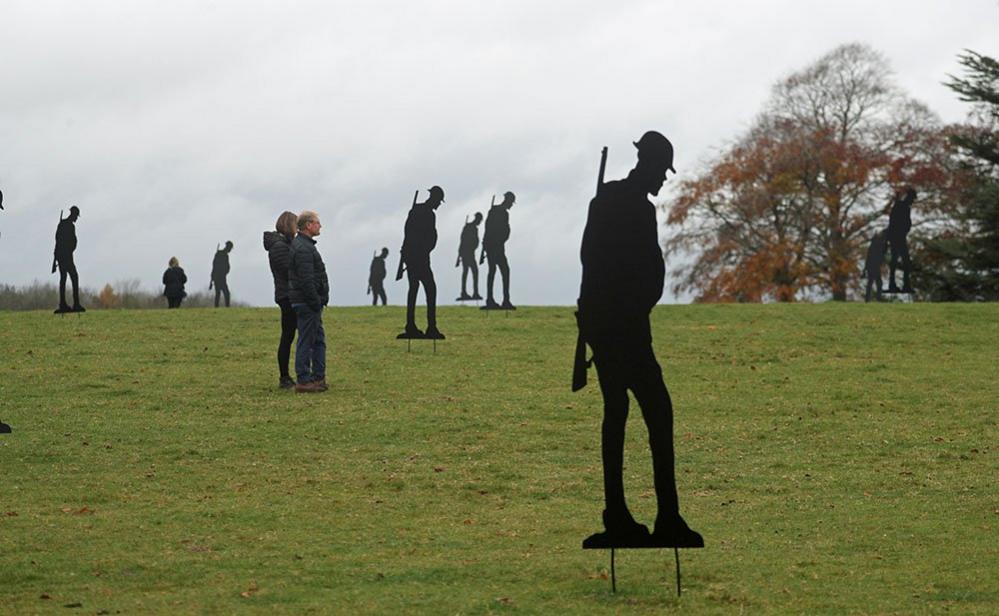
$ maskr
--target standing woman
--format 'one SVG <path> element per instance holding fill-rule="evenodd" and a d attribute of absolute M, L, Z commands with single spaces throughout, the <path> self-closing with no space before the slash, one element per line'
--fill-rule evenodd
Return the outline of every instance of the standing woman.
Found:
<path fill-rule="evenodd" d="M 164 272 L 162 281 L 165 286 L 164 295 L 168 300 L 168 308 L 179 308 L 183 299 L 186 295 L 184 288 L 187 278 L 176 257 L 171 257 L 169 261 L 169 268 Z"/>
<path fill-rule="evenodd" d="M 283 389 L 295 388 L 295 380 L 290 376 L 289 369 L 291 346 L 295 335 L 297 324 L 296 314 L 291 305 L 288 289 L 289 275 L 289 249 L 297 228 L 298 215 L 285 210 L 278 218 L 275 225 L 276 231 L 268 231 L 263 234 L 264 248 L 268 251 L 270 268 L 273 276 L 275 301 L 281 309 L 281 335 L 277 355 L 280 377 L 279 386 Z"/>

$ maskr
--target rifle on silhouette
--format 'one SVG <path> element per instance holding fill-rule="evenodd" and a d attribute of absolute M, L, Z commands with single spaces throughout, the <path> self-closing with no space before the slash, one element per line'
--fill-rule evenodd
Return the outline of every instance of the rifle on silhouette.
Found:
<path fill-rule="evenodd" d="M 57 258 L 54 251 L 53 261 L 52 264 L 51 273 L 54 274 L 57 270 Z M 63 214 L 64 210 L 60 210 L 59 220 L 60 224 L 64 221 Z M 57 228 L 58 230 L 58 225 Z"/>
<path fill-rule="evenodd" d="M 479 265 L 484 263 L 487 255 L 485 246 L 483 242 Z M 495 195 L 493 195 L 491 199 L 491 208 L 495 206 Z"/>
<path fill-rule="evenodd" d="M 212 290 L 214 282 L 213 278 L 210 278 L 209 290 Z M 221 244 L 217 243 L 217 247 L 216 254 L 220 249 L 220 245 Z M 213 274 L 214 272 L 214 266 L 213 268 Z M 214 264 L 214 259 L 213 261 L 213 266 Z"/>
<path fill-rule="evenodd" d="M 404 251 L 400 248 L 400 257 L 399 264 L 397 269 L 396 280 L 401 280 L 406 269 L 405 262 Z M 414 195 L 412 207 L 416 206 L 419 190 L 414 192 Z M 404 245 L 405 243 L 405 237 L 404 239 Z"/>
<path fill-rule="evenodd" d="M 370 295 L 372 291 L 371 284 L 370 285 L 370 280 L 369 278 L 369 283 L 367 289 L 366 295 Z M 376 256 L 377 258 L 378 253 L 376 250 L 373 256 L 373 260 Z"/>
<path fill-rule="evenodd" d="M 580 314 L 577 308 L 575 315 L 577 323 L 578 333 L 574 359 L 572 379 L 572 391 L 575 392 L 585 387 L 587 383 L 587 371 L 593 360 L 586 360 L 586 342 L 583 335 L 580 320 Z M 608 149 L 605 145 L 601 152 L 601 157 L 598 175 L 596 195 L 599 196 L 601 190 L 604 183 L 604 178 Z"/>

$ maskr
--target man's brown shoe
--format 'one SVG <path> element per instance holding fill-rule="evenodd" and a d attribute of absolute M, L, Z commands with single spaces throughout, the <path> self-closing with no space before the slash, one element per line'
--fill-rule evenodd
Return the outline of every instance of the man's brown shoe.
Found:
<path fill-rule="evenodd" d="M 315 381 L 311 382 L 305 383 L 300 383 L 296 384 L 295 389 L 296 393 L 317 393 L 323 391 L 320 387 L 319 382 Z"/>
<path fill-rule="evenodd" d="M 325 379 L 322 379 L 318 381 L 313 382 L 318 386 L 318 391 L 320 392 L 324 392 L 328 390 L 329 388 L 328 384 L 326 383 Z"/>

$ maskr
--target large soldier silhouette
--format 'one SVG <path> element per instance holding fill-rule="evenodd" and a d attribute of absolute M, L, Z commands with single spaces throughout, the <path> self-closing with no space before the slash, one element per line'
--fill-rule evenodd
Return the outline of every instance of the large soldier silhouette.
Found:
<path fill-rule="evenodd" d="M 462 266 L 461 289 L 461 294 L 455 301 L 465 301 L 482 299 L 478 289 L 478 278 L 479 272 L 475 254 L 480 242 L 478 231 L 478 226 L 483 218 L 481 213 L 476 212 L 471 222 L 466 220 L 461 232 L 457 259 L 455 267 Z M 467 290 L 467 279 L 470 271 L 473 279 L 473 295 L 468 295 Z"/>
<path fill-rule="evenodd" d="M 504 198 L 502 202 L 490 208 L 486 219 L 483 240 L 483 249 L 480 261 L 488 259 L 489 266 L 487 280 L 487 296 L 486 303 L 483 309 L 502 309 L 511 310 L 515 309 L 510 300 L 509 294 L 510 288 L 510 275 L 508 262 L 505 252 L 505 245 L 510 235 L 509 212 L 516 200 L 514 193 L 508 191 L 504 194 Z M 501 306 L 494 300 L 493 285 L 497 268 L 501 273 L 504 299 Z"/>
<path fill-rule="evenodd" d="M 52 274 L 58 268 L 60 276 L 59 290 L 60 296 L 59 306 L 54 312 L 58 314 L 70 312 L 86 312 L 79 300 L 79 285 L 78 274 L 74 261 L 73 254 L 77 246 L 77 239 L 75 231 L 75 223 L 80 215 L 80 209 L 75 205 L 70 208 L 70 215 L 64 219 L 60 218 L 55 235 L 55 244 Z M 66 284 L 67 276 L 71 279 L 73 290 L 73 304 L 71 308 L 66 301 Z"/>
<path fill-rule="evenodd" d="M 896 197 L 889 214 L 889 225 L 887 231 L 887 239 L 891 252 L 889 268 L 889 293 L 913 293 L 910 283 L 911 264 L 907 242 L 907 235 L 911 228 L 911 207 L 916 198 L 916 192 L 911 188 L 907 188 L 903 195 Z M 903 274 L 903 286 L 900 291 L 896 285 L 896 267 L 900 258 L 902 262 Z"/>
<path fill-rule="evenodd" d="M 396 280 L 401 280 L 404 270 L 407 274 L 409 286 L 407 298 L 406 328 L 396 338 L 405 339 L 417 338 L 446 339 L 437 327 L 436 316 L 436 286 L 430 262 L 430 254 L 436 246 L 437 239 L 435 211 L 444 201 L 444 190 L 438 186 L 434 186 L 429 189 L 430 195 L 425 203 L 416 203 L 415 198 L 405 224 L 404 240 L 400 253 L 400 260 Z M 426 297 L 428 326 L 425 333 L 417 328 L 415 322 L 415 306 L 419 288 L 422 283 Z"/>
<path fill-rule="evenodd" d="M 387 296 L 384 287 L 384 280 L 386 276 L 386 259 L 389 253 L 388 247 L 383 247 L 380 254 L 373 257 L 369 270 L 369 280 L 368 293 L 372 295 L 372 305 L 376 306 L 380 297 L 383 306 L 387 304 Z"/>
<path fill-rule="evenodd" d="M 646 132 L 637 143 L 638 163 L 625 179 L 602 184 L 591 202 L 581 247 L 582 277 L 577 314 L 581 340 L 591 346 L 604 402 L 602 430 L 602 452 L 605 495 L 604 530 L 584 540 L 584 547 L 645 546 L 703 547 L 703 538 L 689 527 L 680 515 L 674 471 L 673 421 L 671 400 L 653 350 L 649 315 L 663 292 L 665 265 L 658 241 L 655 209 L 647 197 L 658 194 L 673 163 L 673 146 L 660 132 Z M 646 526 L 636 522 L 626 506 L 623 483 L 623 455 L 625 426 L 629 408 L 628 390 L 634 394 L 648 429 L 658 510 L 654 531 L 650 536 Z M 583 386 L 574 379 L 574 389 Z"/>

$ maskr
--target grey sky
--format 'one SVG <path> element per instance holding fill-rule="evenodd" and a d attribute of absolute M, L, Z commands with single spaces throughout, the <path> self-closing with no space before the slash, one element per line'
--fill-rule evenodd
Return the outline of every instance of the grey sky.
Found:
<path fill-rule="evenodd" d="M 940 82 L 960 69 L 955 58 L 965 48 L 999 56 L 999 4 L 996 0 L 847 2 L 768 1 L 764 2 L 498 2 L 205 2 L 58 2 L 2 0 L 0 9 L 0 182 L 6 210 L 0 213 L 0 282 L 18 284 L 48 279 L 58 210 L 79 205 L 77 265 L 85 287 L 134 278 L 155 290 L 169 257 L 177 255 L 189 276 L 188 291 L 206 288 L 215 243 L 234 240 L 230 285 L 235 298 L 262 306 L 271 303 L 272 285 L 260 236 L 283 210 L 317 209 L 325 223 L 319 246 L 331 272 L 334 304 L 363 304 L 371 252 L 387 245 L 393 272 L 413 190 L 441 184 L 448 200 L 438 211 L 439 243 L 432 260 L 444 304 L 458 294 L 461 273 L 453 267 L 464 216 L 488 209 L 490 197 L 512 189 L 519 198 L 511 214 L 510 255 L 514 304 L 571 304 L 579 288 L 578 246 L 603 144 L 610 147 L 608 179 L 624 175 L 635 159 L 630 143 L 648 129 L 663 131 L 675 144 L 679 178 L 691 173 L 720 145 L 746 127 L 761 108 L 773 83 L 842 43 L 862 41 L 887 54 L 899 85 L 948 121 L 961 121 L 967 109 Z M 389 303 L 404 303 L 404 284 L 388 283 Z"/>

